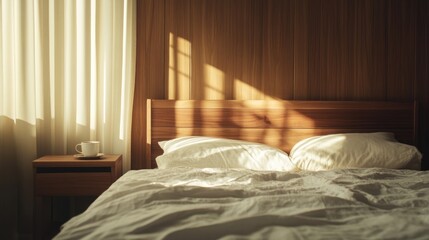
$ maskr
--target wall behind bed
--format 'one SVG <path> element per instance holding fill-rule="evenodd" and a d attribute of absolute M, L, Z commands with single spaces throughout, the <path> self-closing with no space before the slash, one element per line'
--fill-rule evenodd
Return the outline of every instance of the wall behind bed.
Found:
<path fill-rule="evenodd" d="M 417 0 L 259 0 L 138 0 L 137 5 L 137 53 L 136 78 L 133 120 L 132 167 L 138 169 L 144 166 L 146 134 L 146 99 L 275 99 L 298 100 L 344 100 L 419 101 L 419 148 L 425 155 L 429 155 L 429 52 L 428 48 L 429 10 L 429 1 Z M 423 168 L 429 169 L 429 158 L 425 159 Z"/>

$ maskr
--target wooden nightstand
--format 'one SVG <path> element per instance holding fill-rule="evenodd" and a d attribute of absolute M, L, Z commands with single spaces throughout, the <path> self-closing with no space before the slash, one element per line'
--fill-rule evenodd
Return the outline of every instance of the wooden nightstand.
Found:
<path fill-rule="evenodd" d="M 52 197 L 59 196 L 98 196 L 122 175 L 122 155 L 104 155 L 101 159 L 87 160 L 80 160 L 75 158 L 71 155 L 53 155 L 42 157 L 33 161 L 34 179 L 34 239 L 44 239 L 52 237 L 52 221 L 51 217 L 52 211 L 51 207 L 52 201 Z"/>

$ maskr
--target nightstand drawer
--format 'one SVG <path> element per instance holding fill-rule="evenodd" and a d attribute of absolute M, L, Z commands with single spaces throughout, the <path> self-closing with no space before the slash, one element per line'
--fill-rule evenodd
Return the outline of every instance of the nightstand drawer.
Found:
<path fill-rule="evenodd" d="M 93 195 L 95 196 L 100 194 L 108 188 L 114 181 L 110 172 L 65 172 L 61 173 L 40 173 L 36 174 L 35 179 L 35 195 L 58 196 L 88 196 Z"/>

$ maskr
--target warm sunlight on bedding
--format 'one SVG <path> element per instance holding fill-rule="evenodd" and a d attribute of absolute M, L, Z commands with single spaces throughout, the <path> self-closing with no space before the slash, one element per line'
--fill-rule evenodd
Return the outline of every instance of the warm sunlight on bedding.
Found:
<path fill-rule="evenodd" d="M 188 179 L 176 179 L 172 178 L 170 181 L 166 181 L 162 182 L 155 181 L 150 184 L 157 185 L 159 184 L 165 187 L 184 186 L 192 186 L 199 187 L 214 188 L 219 186 L 238 185 L 248 185 L 252 184 L 252 178 L 247 178 L 245 179 L 231 174 L 231 176 L 226 175 L 215 179 L 197 177 Z M 213 174 L 220 174 L 225 170 L 218 168 L 202 168 L 199 176 L 206 174 L 209 176 Z M 189 169 L 183 169 L 187 171 Z"/>

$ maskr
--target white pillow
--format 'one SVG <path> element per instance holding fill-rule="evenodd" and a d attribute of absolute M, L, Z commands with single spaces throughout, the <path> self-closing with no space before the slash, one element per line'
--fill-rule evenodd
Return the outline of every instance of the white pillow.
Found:
<path fill-rule="evenodd" d="M 241 168 L 257 170 L 289 171 L 295 169 L 288 155 L 279 149 L 262 144 L 237 140 L 207 137 L 192 136 L 188 137 L 183 137 L 161 142 L 158 143 L 164 151 L 163 155 L 156 157 L 158 168 L 162 169 L 176 167 L 213 168 Z"/>
<path fill-rule="evenodd" d="M 358 133 L 336 134 L 312 137 L 303 140 L 294 145 L 290 153 L 290 158 L 298 169 L 314 171 L 347 168 L 366 168 L 375 167 L 395 169 L 402 168 L 420 169 L 420 164 L 422 156 L 420 152 L 413 146 L 397 142 L 394 137 L 393 133 L 379 132 L 375 133 Z"/>

